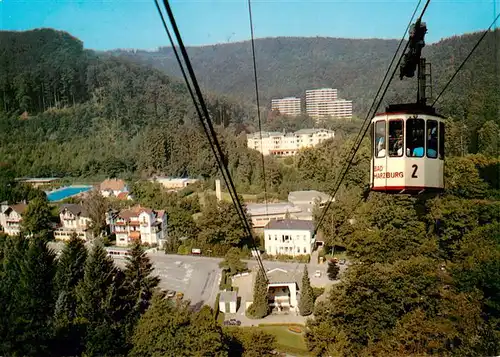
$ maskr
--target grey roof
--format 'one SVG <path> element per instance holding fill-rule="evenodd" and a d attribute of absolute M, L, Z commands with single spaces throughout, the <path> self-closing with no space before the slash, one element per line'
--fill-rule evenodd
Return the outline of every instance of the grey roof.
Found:
<path fill-rule="evenodd" d="M 301 286 L 301 282 L 303 271 L 299 269 L 295 269 L 294 271 L 289 271 L 279 268 L 274 268 L 276 269 L 268 270 L 266 273 L 268 277 L 270 284 L 274 284 L 285 283 L 283 284 L 296 283 L 300 291 Z"/>
<path fill-rule="evenodd" d="M 262 215 L 271 214 L 279 214 L 288 212 L 291 213 L 296 213 L 301 212 L 300 208 L 295 207 L 294 205 L 288 202 L 282 202 L 280 203 L 268 203 L 266 208 L 266 203 L 250 203 L 246 205 L 248 213 L 252 216 Z"/>
<path fill-rule="evenodd" d="M 289 201 L 294 203 L 298 201 L 301 202 L 311 202 L 312 205 L 317 198 L 321 201 L 319 202 L 324 202 L 329 200 L 331 196 L 322 192 L 314 190 L 304 190 L 302 191 L 293 191 L 289 193 L 288 198 Z"/>
<path fill-rule="evenodd" d="M 220 294 L 219 298 L 219 302 L 225 302 L 223 303 L 230 302 L 237 302 L 237 292 L 235 291 L 221 291 Z"/>
<path fill-rule="evenodd" d="M 314 231 L 314 222 L 306 220 L 284 219 L 279 219 L 277 220 L 272 220 L 266 225 L 265 229 L 276 229 L 297 230 L 305 230 Z"/>
<path fill-rule="evenodd" d="M 62 204 L 60 207 L 60 212 L 61 212 L 65 209 L 66 209 L 75 215 L 87 216 L 87 212 L 84 206 L 79 204 Z"/>

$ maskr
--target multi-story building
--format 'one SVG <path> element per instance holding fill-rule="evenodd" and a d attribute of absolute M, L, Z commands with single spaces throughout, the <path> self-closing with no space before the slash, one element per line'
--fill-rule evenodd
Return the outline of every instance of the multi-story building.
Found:
<path fill-rule="evenodd" d="M 93 236 L 90 228 L 91 220 L 84 206 L 80 204 L 62 204 L 59 210 L 60 225 L 54 232 L 54 238 L 62 240 L 69 240 L 74 233 L 80 238 L 84 240 L 89 240 Z"/>
<path fill-rule="evenodd" d="M 325 117 L 340 118 L 352 118 L 352 101 L 338 98 L 337 93 L 337 89 L 329 88 L 322 88 L 324 89 L 308 90 L 306 92 L 306 111 L 308 115 L 316 119 Z"/>
<path fill-rule="evenodd" d="M 259 151 L 264 155 L 287 156 L 293 156 L 301 149 L 315 146 L 324 141 L 334 137 L 334 131 L 325 129 L 302 129 L 292 133 L 268 132 L 262 132 L 262 141 L 258 132 L 247 135 L 247 144 L 249 148 Z"/>
<path fill-rule="evenodd" d="M 330 116 L 334 118 L 344 118 L 348 119 L 352 118 L 352 101 L 348 100 L 341 99 L 328 103 L 327 108 L 327 116 Z"/>
<path fill-rule="evenodd" d="M 285 115 L 296 116 L 301 114 L 301 99 L 294 97 L 285 97 L 287 98 L 276 99 L 272 99 L 271 103 L 271 107 L 273 111 L 278 111 L 280 114 Z"/>
<path fill-rule="evenodd" d="M 110 226 L 112 231 L 116 236 L 116 246 L 127 246 L 134 241 L 139 240 L 144 244 L 163 246 L 167 235 L 167 216 L 164 210 L 157 211 L 139 206 L 122 210 L 115 214 L 111 212 L 107 214 L 107 222 Z"/>
<path fill-rule="evenodd" d="M 0 206 L 0 224 L 5 234 L 12 236 L 20 234 L 21 230 L 22 215 L 25 211 L 27 207 L 27 203 L 20 203 L 12 205 L 8 205 L 5 201 Z"/>
<path fill-rule="evenodd" d="M 314 225 L 313 221 L 301 220 L 285 219 L 283 220 L 271 220 L 266 226 L 264 230 L 265 250 L 267 255 L 289 255 L 293 256 L 300 255 L 311 254 L 315 240 L 313 237 Z"/>

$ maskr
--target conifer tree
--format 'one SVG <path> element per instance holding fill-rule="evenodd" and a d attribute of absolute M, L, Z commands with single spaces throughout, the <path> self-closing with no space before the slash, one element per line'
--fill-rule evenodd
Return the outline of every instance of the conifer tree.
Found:
<path fill-rule="evenodd" d="M 327 274 L 330 280 L 334 280 L 337 279 L 340 269 L 340 268 L 337 263 L 332 260 L 331 259 L 328 263 Z"/>
<path fill-rule="evenodd" d="M 307 265 L 304 265 L 304 271 L 302 281 L 302 285 L 301 294 L 299 302 L 299 311 L 302 316 L 307 316 L 313 313 L 314 305 L 314 296 L 312 288 L 310 284 L 310 280 L 308 274 Z"/>
<path fill-rule="evenodd" d="M 50 229 L 50 223 L 52 214 L 46 197 L 37 197 L 30 201 L 29 203 L 25 213 L 24 212 L 22 223 L 22 227 L 25 232 L 29 234 L 35 234 L 42 233 Z"/>
<path fill-rule="evenodd" d="M 127 311 L 126 334 L 129 341 L 135 326 L 140 317 L 148 308 L 154 292 L 160 281 L 158 277 L 152 275 L 154 269 L 150 260 L 141 246 L 138 240 L 133 246 L 127 259 L 126 266 L 124 273 L 125 280 L 124 287 L 126 290 Z"/>
<path fill-rule="evenodd" d="M 47 246 L 44 239 L 32 239 L 28 244 L 28 248 L 23 256 L 19 254 L 14 259 L 22 259 L 18 264 L 19 269 L 18 273 L 19 281 L 12 286 L 10 326 L 9 327 L 11 333 L 4 342 L 10 343 L 10 348 L 6 355 L 38 356 L 50 354 L 52 338 L 53 314 L 55 302 L 55 292 L 53 282 L 55 274 L 55 254 Z"/>
<path fill-rule="evenodd" d="M 0 355 L 8 355 L 13 353 L 16 343 L 16 320 L 21 310 L 20 301 L 22 294 L 20 290 L 19 284 L 21 276 L 21 271 L 25 255 L 28 248 L 28 240 L 22 237 L 9 237 L 4 241 L 3 250 L 2 266 L 0 270 Z"/>
<path fill-rule="evenodd" d="M 120 296 L 123 292 L 124 277 L 122 272 L 114 266 L 114 262 L 108 256 L 101 243 L 96 241 L 86 261 L 83 280 L 82 279 L 76 289 L 77 299 L 77 317 L 85 332 L 85 344 L 84 348 L 85 354 L 89 356 L 106 355 L 120 355 L 124 346 L 123 330 L 120 321 L 123 317 L 120 313 L 124 307 L 124 303 Z"/>
<path fill-rule="evenodd" d="M 254 286 L 253 298 L 253 302 L 249 308 L 248 307 L 248 312 L 251 317 L 258 318 L 262 318 L 268 315 L 269 311 L 268 299 L 267 297 L 268 289 L 264 274 L 259 268 L 256 278 Z"/>
<path fill-rule="evenodd" d="M 76 288 L 79 282 L 83 279 L 84 275 L 85 262 L 87 257 L 87 251 L 83 241 L 74 233 L 65 246 L 59 258 L 55 280 L 58 293 L 55 309 L 55 318 L 56 346 L 57 354 L 64 355 L 79 355 L 81 352 L 81 329 L 79 325 L 75 323 L 77 302 L 76 295 Z"/>

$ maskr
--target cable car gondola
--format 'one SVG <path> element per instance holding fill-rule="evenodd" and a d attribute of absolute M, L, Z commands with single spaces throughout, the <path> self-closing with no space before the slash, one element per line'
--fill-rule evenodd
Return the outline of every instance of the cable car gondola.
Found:
<path fill-rule="evenodd" d="M 388 106 L 384 113 L 378 113 L 371 119 L 371 134 L 372 150 L 370 190 L 388 193 L 418 194 L 424 192 L 441 192 L 444 188 L 444 136 L 445 128 L 444 117 L 436 113 L 435 109 L 431 106 L 426 105 L 426 80 L 428 76 L 425 58 L 420 58 L 422 49 L 424 45 L 424 36 L 427 30 L 425 23 L 417 22 L 410 31 L 409 50 L 406 54 L 400 68 L 400 78 L 413 76 L 418 66 L 418 80 L 417 103 L 397 104 Z"/>

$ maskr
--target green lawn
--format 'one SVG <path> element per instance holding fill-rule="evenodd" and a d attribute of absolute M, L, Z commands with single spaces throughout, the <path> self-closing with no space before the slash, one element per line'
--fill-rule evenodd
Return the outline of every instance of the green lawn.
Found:
<path fill-rule="evenodd" d="M 299 334 L 288 331 L 289 326 L 269 325 L 259 325 L 260 329 L 275 336 L 277 341 L 277 350 L 281 352 L 288 352 L 300 356 L 310 356 L 305 343 L 304 339 L 303 334 Z"/>

